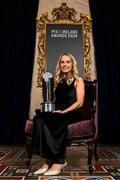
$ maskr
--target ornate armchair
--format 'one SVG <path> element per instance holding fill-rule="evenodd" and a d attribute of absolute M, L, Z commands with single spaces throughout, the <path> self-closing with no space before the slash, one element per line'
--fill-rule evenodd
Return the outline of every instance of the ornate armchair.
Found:
<path fill-rule="evenodd" d="M 68 146 L 76 144 L 79 145 L 83 145 L 87 146 L 88 150 L 88 156 L 87 161 L 89 168 L 89 172 L 92 173 L 93 169 L 92 162 L 93 158 L 93 154 L 96 161 L 97 159 L 98 161 L 97 146 L 97 135 L 98 131 L 97 124 L 96 105 L 96 82 L 89 82 L 85 81 L 85 95 L 86 93 L 85 99 L 86 103 L 89 103 L 90 111 L 90 117 L 86 119 L 83 119 L 83 121 L 77 122 L 72 124 L 68 126 L 68 133 L 67 144 Z M 34 120 L 29 120 L 27 121 L 25 130 L 26 136 L 27 139 L 26 144 L 27 160 L 25 161 L 26 165 L 29 165 L 30 162 L 32 157 L 31 149 L 32 137 L 32 127 L 34 122 L 40 115 L 40 109 L 38 109 L 36 110 L 36 114 L 33 119 Z"/>

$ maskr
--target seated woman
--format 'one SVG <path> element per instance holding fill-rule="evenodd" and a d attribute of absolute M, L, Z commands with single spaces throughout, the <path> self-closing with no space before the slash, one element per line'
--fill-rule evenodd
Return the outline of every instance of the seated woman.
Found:
<path fill-rule="evenodd" d="M 79 76 L 78 72 L 77 63 L 75 59 L 71 54 L 67 53 L 61 55 L 58 61 L 56 68 L 54 79 L 55 89 L 54 87 L 55 93 L 55 100 L 56 110 L 48 116 L 44 114 L 42 115 L 41 113 L 40 119 L 37 119 L 34 125 L 33 133 L 32 148 L 32 153 L 38 154 L 42 157 L 46 159 L 44 163 L 34 174 L 54 175 L 58 175 L 61 171 L 63 167 L 67 166 L 66 157 L 66 149 L 67 129 L 69 124 L 74 123 L 83 119 L 84 117 L 83 113 L 84 105 L 83 107 L 85 92 L 84 82 L 82 78 L 82 77 Z M 90 113 L 86 111 L 86 115 L 87 117 Z"/>

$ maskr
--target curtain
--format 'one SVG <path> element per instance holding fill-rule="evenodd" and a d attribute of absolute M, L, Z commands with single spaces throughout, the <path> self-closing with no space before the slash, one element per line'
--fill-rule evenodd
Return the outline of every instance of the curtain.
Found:
<path fill-rule="evenodd" d="M 36 19 L 38 4 L 38 0 L 19 0 L 15 1 L 13 0 L 11 1 L 1 1 L 1 18 L 2 16 L 0 39 L 0 80 L 1 84 L 0 93 L 0 144 L 24 144 L 25 140 L 25 136 L 24 131 L 26 119 L 28 118 L 30 101 L 31 82 L 34 59 L 35 38 L 36 34 Z"/>
<path fill-rule="evenodd" d="M 120 30 L 118 21 L 118 12 L 119 12 L 118 8 L 119 6 L 117 2 L 113 2 L 112 0 L 111 2 L 100 0 L 102 1 L 90 0 L 89 1 L 90 9 L 92 20 L 93 35 L 95 50 L 95 54 L 97 70 L 98 86 L 98 113 L 99 135 L 99 139 L 100 143 L 107 144 L 120 144 L 119 132 L 120 130 L 120 109 L 119 111 L 120 103 L 120 83 L 119 79 L 120 63 L 120 52 L 119 48 L 120 40 Z"/>

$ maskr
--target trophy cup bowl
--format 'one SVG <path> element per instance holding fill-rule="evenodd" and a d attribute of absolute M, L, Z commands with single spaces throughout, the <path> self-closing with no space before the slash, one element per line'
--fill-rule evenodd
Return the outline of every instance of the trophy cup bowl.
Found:
<path fill-rule="evenodd" d="M 42 83 L 42 91 L 43 99 L 43 103 L 40 104 L 41 108 L 41 112 L 53 112 L 55 110 L 54 95 L 53 88 L 54 90 L 54 82 L 52 74 L 50 72 L 46 72 L 43 74 Z"/>

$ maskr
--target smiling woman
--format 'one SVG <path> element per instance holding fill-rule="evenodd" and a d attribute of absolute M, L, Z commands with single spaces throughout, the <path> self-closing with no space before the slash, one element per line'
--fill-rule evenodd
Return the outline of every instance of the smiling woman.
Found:
<path fill-rule="evenodd" d="M 43 163 L 42 167 L 35 172 L 35 174 L 54 175 L 56 175 L 60 173 L 63 167 L 67 165 L 66 160 L 66 153 L 67 135 L 68 125 L 82 120 L 88 117 L 89 115 L 89 111 L 84 115 L 87 117 L 83 117 L 82 111 L 83 109 L 83 105 L 85 92 L 84 87 L 84 83 L 83 79 L 79 75 L 78 71 L 77 62 L 73 56 L 69 53 L 65 53 L 60 56 L 60 57 L 56 66 L 56 69 L 54 79 L 55 89 L 54 87 L 55 95 L 55 111 L 50 113 L 41 113 L 40 118 L 41 119 L 37 120 L 33 129 L 32 151 L 33 153 L 38 154 L 42 157 L 45 158 L 45 162 Z"/>

